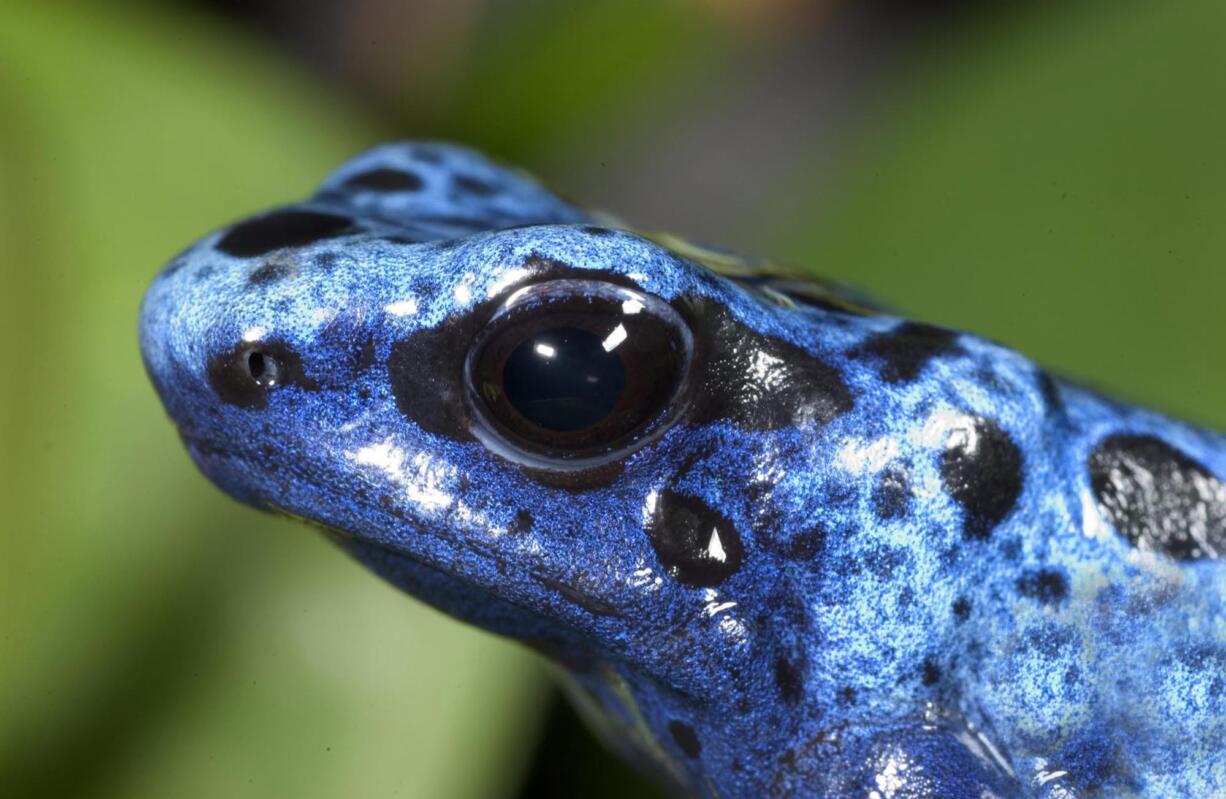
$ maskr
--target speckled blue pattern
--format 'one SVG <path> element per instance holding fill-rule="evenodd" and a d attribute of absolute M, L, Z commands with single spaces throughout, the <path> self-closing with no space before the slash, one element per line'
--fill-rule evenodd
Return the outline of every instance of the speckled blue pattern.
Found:
<path fill-rule="evenodd" d="M 1226 796 L 1226 442 L 1219 436 L 1054 380 L 1021 355 L 989 341 L 866 310 L 861 299 L 824 283 L 806 287 L 761 272 L 746 259 L 608 226 L 470 150 L 440 143 L 398 143 L 377 148 L 340 167 L 313 198 L 210 234 L 173 260 L 150 287 L 141 314 L 140 340 L 149 373 L 196 463 L 217 485 L 241 501 L 308 519 L 381 575 L 457 617 L 524 641 L 561 664 L 575 700 L 614 747 L 682 790 L 702 796 L 1045 797 Z M 633 288 L 675 306 L 694 336 L 694 358 L 675 406 L 652 436 L 589 467 L 518 456 L 477 435 L 462 364 L 474 339 L 510 292 L 538 281 L 579 278 Z M 279 370 L 266 386 L 253 378 L 252 351 Z"/>

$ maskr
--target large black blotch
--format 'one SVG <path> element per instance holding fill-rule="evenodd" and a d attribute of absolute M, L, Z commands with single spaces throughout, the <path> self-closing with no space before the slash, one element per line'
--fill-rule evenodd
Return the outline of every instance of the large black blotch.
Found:
<path fill-rule="evenodd" d="M 683 584 L 694 587 L 715 587 L 739 570 L 745 555 L 740 536 L 730 520 L 698 499 L 666 489 L 658 494 L 646 531 L 653 548 L 670 575 Z"/>
<path fill-rule="evenodd" d="M 255 343 L 242 343 L 234 348 L 217 354 L 208 361 L 206 372 L 210 385 L 223 402 L 247 409 L 261 409 L 267 406 L 269 392 L 279 386 L 292 385 L 308 390 L 319 390 L 319 384 L 304 373 L 299 354 L 283 343 L 272 341 Z"/>
<path fill-rule="evenodd" d="M 951 431 L 940 461 L 940 472 L 945 488 L 964 511 L 964 533 L 969 538 L 986 539 L 998 523 L 1004 519 L 1013 508 L 1021 492 L 1023 479 L 1021 451 L 1004 430 L 992 420 L 981 417 L 966 417 L 966 426 Z"/>
<path fill-rule="evenodd" d="M 696 354 L 691 418 L 699 423 L 727 420 L 743 428 L 753 430 L 772 430 L 811 423 L 825 424 L 854 407 L 852 395 L 838 370 L 818 357 L 784 340 L 764 335 L 740 323 L 723 307 L 702 299 L 695 299 L 682 303 L 681 311 L 693 327 Z"/>
<path fill-rule="evenodd" d="M 1108 521 L 1137 548 L 1160 552 L 1181 561 L 1220 557 L 1226 550 L 1226 484 L 1186 454 L 1153 436 L 1118 434 L 1103 439 L 1095 448 L 1089 458 L 1090 483 L 1101 511 Z"/>
<path fill-rule="evenodd" d="M 216 244 L 216 248 L 225 254 L 236 257 L 255 257 L 284 247 L 302 246 L 321 240 L 335 237 L 353 231 L 354 221 L 343 215 L 312 211 L 291 209 L 271 212 L 239 223 L 226 232 Z"/>
<path fill-rule="evenodd" d="M 424 184 L 422 178 L 414 172 L 383 167 L 369 170 L 353 175 L 344 181 L 344 187 L 351 189 L 362 189 L 383 192 L 412 191 L 420 190 Z"/>
<path fill-rule="evenodd" d="M 882 363 L 882 378 L 891 383 L 908 382 L 918 377 L 924 366 L 933 357 L 958 350 L 956 332 L 926 324 L 906 321 L 889 331 L 874 335 L 853 352 L 879 359 Z"/>

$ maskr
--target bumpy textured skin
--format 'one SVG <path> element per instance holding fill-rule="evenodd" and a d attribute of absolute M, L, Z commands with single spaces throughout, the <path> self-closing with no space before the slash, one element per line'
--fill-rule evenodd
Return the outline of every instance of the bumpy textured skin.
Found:
<path fill-rule="evenodd" d="M 312 199 L 208 235 L 172 261 L 152 284 L 143 307 L 139 335 L 148 370 L 197 465 L 220 487 L 243 502 L 312 520 L 378 574 L 457 617 L 526 642 L 562 665 L 578 702 L 615 747 L 682 791 L 709 797 L 1155 797 L 1226 796 L 1226 471 L 1226 441 L 1213 434 L 1052 379 L 1018 353 L 980 338 L 867 311 L 862 300 L 829 285 L 787 282 L 736 256 L 606 226 L 521 176 L 459 146 L 408 142 L 375 148 L 339 168 Z M 561 275 L 631 284 L 674 305 L 694 331 L 696 352 L 683 409 L 658 439 L 600 469 L 560 472 L 495 453 L 474 437 L 463 385 L 462 357 L 501 296 L 529 282 Z M 279 386 L 264 393 L 235 377 L 234 366 L 254 344 L 281 364 Z"/>

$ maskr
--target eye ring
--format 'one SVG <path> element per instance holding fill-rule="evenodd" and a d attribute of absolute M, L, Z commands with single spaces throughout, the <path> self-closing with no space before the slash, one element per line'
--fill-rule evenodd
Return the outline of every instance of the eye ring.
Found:
<path fill-rule="evenodd" d="M 467 401 L 474 421 L 473 433 L 486 447 L 509 460 L 542 468 L 568 471 L 594 467 L 621 458 L 659 436 L 683 410 L 693 347 L 692 334 L 679 313 L 662 299 L 628 287 L 602 281 L 570 279 L 538 283 L 515 290 L 494 313 L 469 350 L 464 369 Z"/>

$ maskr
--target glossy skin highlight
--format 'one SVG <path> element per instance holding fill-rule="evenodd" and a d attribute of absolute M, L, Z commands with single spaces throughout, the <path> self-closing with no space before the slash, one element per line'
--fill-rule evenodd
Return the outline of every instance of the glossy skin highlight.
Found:
<path fill-rule="evenodd" d="M 340 167 L 311 199 L 212 233 L 173 260 L 150 287 L 141 314 L 141 345 L 150 374 L 194 461 L 218 486 L 243 502 L 309 519 L 384 578 L 459 618 L 527 643 L 562 665 L 575 699 L 610 744 L 679 790 L 701 796 L 1057 797 L 1208 796 L 1226 790 L 1226 442 L 1220 436 L 1058 381 L 1015 352 L 981 338 L 879 314 L 836 285 L 799 283 L 745 258 L 624 230 L 559 200 L 530 179 L 458 146 L 407 142 L 379 147 Z M 464 361 L 484 326 L 515 290 L 550 281 L 592 282 L 646 295 L 675 309 L 693 340 L 684 386 L 642 436 L 599 457 L 565 461 L 502 445 L 469 393 Z"/>

